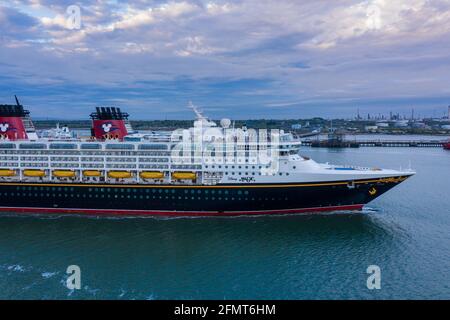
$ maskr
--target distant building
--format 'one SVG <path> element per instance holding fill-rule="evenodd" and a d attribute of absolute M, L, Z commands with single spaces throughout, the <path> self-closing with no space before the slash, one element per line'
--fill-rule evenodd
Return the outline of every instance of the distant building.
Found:
<path fill-rule="evenodd" d="M 365 126 L 365 131 L 373 132 L 378 130 L 378 126 L 376 125 L 367 125 L 369 126 Z"/>
<path fill-rule="evenodd" d="M 427 127 L 425 123 L 421 122 L 414 122 L 413 124 L 412 122 L 412 127 L 415 128 L 423 129 Z"/>
<path fill-rule="evenodd" d="M 450 124 L 444 124 L 446 125 L 442 125 L 441 128 L 445 130 L 450 130 Z"/>
<path fill-rule="evenodd" d="M 291 124 L 291 129 L 294 130 L 299 130 L 303 127 L 302 126 L 301 124 L 293 124 L 292 126 Z"/>
<path fill-rule="evenodd" d="M 408 121 L 406 120 L 399 120 L 395 122 L 394 125 L 397 128 L 404 128 L 408 127 Z"/>
<path fill-rule="evenodd" d="M 377 122 L 376 125 L 377 126 L 381 128 L 385 128 L 389 127 L 389 123 L 387 122 Z"/>

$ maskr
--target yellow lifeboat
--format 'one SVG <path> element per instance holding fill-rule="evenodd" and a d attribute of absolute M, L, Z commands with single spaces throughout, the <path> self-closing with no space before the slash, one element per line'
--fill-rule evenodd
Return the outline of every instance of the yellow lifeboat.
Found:
<path fill-rule="evenodd" d="M 127 171 L 109 171 L 108 173 L 108 177 L 113 178 L 119 179 L 130 178 L 132 177 L 132 173 Z"/>
<path fill-rule="evenodd" d="M 84 172 L 83 170 L 83 175 L 89 177 L 97 177 L 101 176 L 101 172 L 97 170 L 85 170 Z"/>
<path fill-rule="evenodd" d="M 5 169 L 0 169 L 0 176 L 3 177 L 7 177 L 14 176 L 16 175 L 16 171 L 15 170 Z"/>
<path fill-rule="evenodd" d="M 160 179 L 164 178 L 164 173 L 162 172 L 158 172 L 144 171 L 140 173 L 140 177 L 144 179 Z"/>
<path fill-rule="evenodd" d="M 54 170 L 52 175 L 60 178 L 66 178 L 75 177 L 75 172 L 70 170 Z"/>
<path fill-rule="evenodd" d="M 28 170 L 24 170 L 23 172 L 24 176 L 31 177 L 44 177 L 46 175 L 44 170 L 32 169 Z"/>
<path fill-rule="evenodd" d="M 176 172 L 172 173 L 172 178 L 175 179 L 179 180 L 182 179 L 195 180 L 197 177 L 196 173 L 192 172 Z"/>

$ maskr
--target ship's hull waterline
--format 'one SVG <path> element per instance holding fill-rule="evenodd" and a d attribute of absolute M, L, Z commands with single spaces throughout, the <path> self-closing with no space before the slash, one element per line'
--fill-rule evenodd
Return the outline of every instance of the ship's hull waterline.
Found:
<path fill-rule="evenodd" d="M 87 214 L 101 216 L 217 216 L 262 215 L 309 213 L 328 211 L 359 210 L 366 204 L 406 179 L 407 175 L 394 177 L 365 180 L 323 182 L 288 184 L 251 184 L 206 186 L 198 185 L 112 184 L 90 184 L 22 183 L 0 183 L 0 212 L 73 214 Z"/>

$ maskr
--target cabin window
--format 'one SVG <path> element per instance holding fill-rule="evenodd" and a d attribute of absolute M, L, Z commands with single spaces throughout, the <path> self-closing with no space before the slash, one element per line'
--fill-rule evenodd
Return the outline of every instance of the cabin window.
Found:
<path fill-rule="evenodd" d="M 138 146 L 139 151 L 140 150 L 167 150 L 167 145 L 161 144 L 142 144 Z"/>
<path fill-rule="evenodd" d="M 101 149 L 101 145 L 96 143 L 84 143 L 86 144 L 81 144 L 80 147 L 82 149 Z"/>
<path fill-rule="evenodd" d="M 77 149 L 77 145 L 76 144 L 58 143 L 53 143 L 51 144 L 50 145 L 50 149 Z"/>
<path fill-rule="evenodd" d="M 19 143 L 19 148 L 22 149 L 46 149 L 47 146 L 45 144 L 33 143 L 21 143 L 20 145 Z"/>
<path fill-rule="evenodd" d="M 134 145 L 130 144 L 125 144 L 121 143 L 119 144 L 108 144 L 106 145 L 106 149 L 113 150 L 134 150 Z"/>
<path fill-rule="evenodd" d="M 1 143 L 0 145 L 0 149 L 14 149 L 16 148 L 15 144 L 11 143 Z"/>

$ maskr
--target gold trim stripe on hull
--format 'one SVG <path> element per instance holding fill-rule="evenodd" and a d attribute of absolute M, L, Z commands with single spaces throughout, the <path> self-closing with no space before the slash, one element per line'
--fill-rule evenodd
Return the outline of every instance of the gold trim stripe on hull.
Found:
<path fill-rule="evenodd" d="M 400 176 L 396 177 L 382 178 L 377 179 L 363 180 L 350 180 L 339 182 L 322 183 L 290 184 L 275 184 L 253 185 L 249 184 L 245 185 L 244 184 L 236 185 L 170 185 L 144 184 L 93 184 L 87 183 L 83 184 L 73 183 L 68 184 L 52 183 L 17 183 L 13 182 L 9 183 L 0 183 L 0 185 L 29 186 L 72 187 L 104 187 L 121 188 L 125 187 L 144 188 L 278 188 L 301 187 L 331 186 L 338 185 L 346 185 L 350 182 L 356 184 L 379 183 L 398 183 L 406 180 L 409 176 Z"/>

